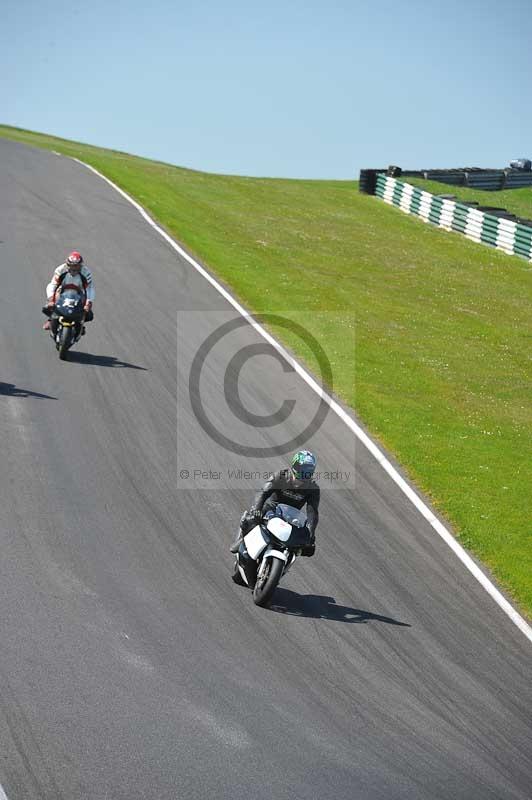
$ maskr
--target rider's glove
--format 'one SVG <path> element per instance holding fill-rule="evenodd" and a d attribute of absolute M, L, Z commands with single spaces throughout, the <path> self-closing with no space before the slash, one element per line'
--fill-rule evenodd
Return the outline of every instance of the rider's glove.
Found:
<path fill-rule="evenodd" d="M 257 508 L 251 508 L 249 514 L 251 520 L 260 521 L 262 517 L 262 510 Z"/>

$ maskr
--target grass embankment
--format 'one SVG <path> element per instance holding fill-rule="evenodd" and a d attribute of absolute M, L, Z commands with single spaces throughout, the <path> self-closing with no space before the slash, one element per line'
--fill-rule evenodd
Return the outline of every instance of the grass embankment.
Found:
<path fill-rule="evenodd" d="M 492 568 L 502 586 L 511 592 L 526 613 L 532 613 L 532 580 L 529 502 L 532 477 L 531 339 L 531 268 L 526 262 L 426 225 L 375 198 L 358 194 L 356 182 L 259 179 L 199 173 L 115 152 L 14 129 L 0 128 L 3 136 L 78 157 L 97 168 L 136 198 L 229 285 L 251 310 L 276 312 L 296 303 L 307 310 L 312 329 L 333 361 L 337 393 L 354 408 L 378 439 L 395 454 L 413 480 L 453 524 L 460 541 Z M 356 356 L 343 327 L 355 319 Z M 495 204 L 497 194 L 482 195 Z M 288 340 L 296 351 L 299 343 Z"/>
<path fill-rule="evenodd" d="M 498 191 L 477 190 L 462 186 L 455 186 L 425 179 L 405 176 L 405 178 L 400 177 L 399 180 L 406 182 L 433 194 L 452 194 L 461 202 L 476 202 L 482 206 L 491 206 L 499 208 L 504 208 L 517 216 L 532 220 L 532 187 L 528 187 Z"/>

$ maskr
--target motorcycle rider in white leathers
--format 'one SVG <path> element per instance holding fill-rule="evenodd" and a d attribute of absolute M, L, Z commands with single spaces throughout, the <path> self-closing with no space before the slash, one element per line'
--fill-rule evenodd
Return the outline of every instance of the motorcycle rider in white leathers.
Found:
<path fill-rule="evenodd" d="M 59 294 L 67 289 L 73 289 L 85 294 L 85 302 L 84 307 L 85 317 L 84 322 L 93 320 L 92 306 L 95 295 L 94 284 L 91 272 L 87 269 L 79 252 L 73 251 L 67 258 L 65 262 L 55 269 L 50 283 L 46 286 L 47 304 L 42 311 L 49 316 L 52 314 L 55 303 Z M 54 318 L 48 320 L 43 326 L 45 330 L 53 329 Z"/>

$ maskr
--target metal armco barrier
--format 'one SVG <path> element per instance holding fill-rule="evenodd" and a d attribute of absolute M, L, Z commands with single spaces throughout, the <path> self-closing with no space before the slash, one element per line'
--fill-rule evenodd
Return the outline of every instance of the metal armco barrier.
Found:
<path fill-rule="evenodd" d="M 475 242 L 487 244 L 512 255 L 518 255 L 532 262 L 532 227 L 508 218 L 509 215 L 502 211 L 489 214 L 468 205 L 451 200 L 438 197 L 412 185 L 380 173 L 376 175 L 375 195 L 387 203 L 396 206 L 405 212 L 414 215 L 443 229 L 460 233 Z"/>
<path fill-rule="evenodd" d="M 504 189 L 511 189 L 532 186 L 532 171 L 527 171 L 509 168 L 503 169 L 494 169 L 466 168 L 461 169 L 403 170 L 402 177 L 418 177 L 451 185 L 461 186 L 488 191 L 494 191 Z"/>

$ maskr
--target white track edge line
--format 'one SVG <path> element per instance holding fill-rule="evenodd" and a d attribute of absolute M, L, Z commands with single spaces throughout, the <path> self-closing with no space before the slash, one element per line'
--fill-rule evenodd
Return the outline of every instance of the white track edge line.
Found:
<path fill-rule="evenodd" d="M 177 252 L 201 274 L 249 323 L 260 335 L 284 357 L 292 367 L 306 382 L 329 406 L 356 436 L 433 528 L 503 611 L 532 643 L 532 628 L 495 586 L 442 523 L 437 518 L 426 504 L 408 484 L 377 446 L 362 429 L 331 396 L 327 394 L 311 376 L 260 324 L 256 322 L 238 301 L 155 222 L 140 204 L 109 179 L 93 167 L 77 158 L 72 159 L 87 168 L 105 181 L 126 199 L 141 215 L 168 243 Z"/>
<path fill-rule="evenodd" d="M 0 800 L 8 800 L 8 798 L 0 783 Z"/>

